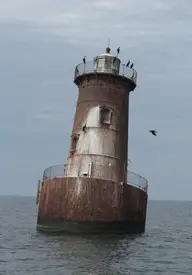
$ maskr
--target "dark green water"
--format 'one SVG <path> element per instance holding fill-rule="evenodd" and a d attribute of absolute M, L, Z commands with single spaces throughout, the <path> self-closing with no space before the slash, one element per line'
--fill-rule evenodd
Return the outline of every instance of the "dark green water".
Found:
<path fill-rule="evenodd" d="M 69 275 L 90 274 L 94 275 L 98 274 L 113 275 L 127 274 L 136 275 L 147 275 L 162 274 L 166 275 L 185 274 L 192 274 L 192 202 L 175 202 L 149 201 L 147 226 L 145 234 L 133 237 L 123 236 L 116 237 L 102 236 L 64 236 L 48 235 L 37 233 L 35 229 L 36 223 L 36 211 L 35 198 L 23 197 L 0 197 L 0 274 L 15 275 Z"/>

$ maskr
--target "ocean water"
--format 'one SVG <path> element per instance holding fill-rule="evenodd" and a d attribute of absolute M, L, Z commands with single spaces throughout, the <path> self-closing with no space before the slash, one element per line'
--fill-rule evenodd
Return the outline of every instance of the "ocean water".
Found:
<path fill-rule="evenodd" d="M 2 196 L 0 199 L 0 274 L 15 275 L 55 275 L 102 274 L 109 275 L 132 274 L 148 275 L 161 274 L 167 275 L 178 274 L 192 274 L 192 202 L 149 201 L 147 225 L 145 234 L 134 236 L 71 236 L 67 235 L 61 236 L 37 233 L 35 228 L 36 224 L 36 209 L 35 198 L 29 197 L 10 197 Z"/>

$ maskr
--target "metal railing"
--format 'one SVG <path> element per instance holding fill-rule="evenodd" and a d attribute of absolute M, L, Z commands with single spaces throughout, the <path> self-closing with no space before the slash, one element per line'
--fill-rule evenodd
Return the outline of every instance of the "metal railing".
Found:
<path fill-rule="evenodd" d="M 137 73 L 135 69 L 127 67 L 126 66 L 125 64 L 120 64 L 119 71 L 118 73 L 114 73 L 114 69 L 113 64 L 109 65 L 107 69 L 102 72 L 101 71 L 94 68 L 94 61 L 89 61 L 85 63 L 86 64 L 82 63 L 78 64 L 75 69 L 74 79 L 82 75 L 92 73 L 106 73 L 119 75 L 127 78 L 130 79 L 136 84 L 137 80 Z"/>
<path fill-rule="evenodd" d="M 68 165 L 63 165 L 63 164 L 61 165 L 51 166 L 46 169 L 43 174 L 43 180 L 44 180 L 52 178 L 66 177 L 66 166 Z"/>
<path fill-rule="evenodd" d="M 67 165 L 58 165 L 49 167 L 44 171 L 42 180 L 44 181 L 48 179 L 55 178 L 60 178 L 70 176 L 68 177 L 73 177 L 73 173 L 72 175 L 71 171 L 76 172 L 76 171 L 73 166 L 75 165 L 71 165 L 65 164 Z M 93 178 L 107 179 L 111 179 L 113 180 L 116 176 L 116 172 L 113 166 L 106 166 L 106 167 L 99 165 L 93 165 Z M 127 176 L 127 184 L 138 187 L 146 192 L 148 191 L 148 181 L 143 177 L 133 172 L 129 171 L 126 172 Z M 77 174 L 74 177 L 80 177 L 84 175 L 82 175 L 75 173 Z"/>

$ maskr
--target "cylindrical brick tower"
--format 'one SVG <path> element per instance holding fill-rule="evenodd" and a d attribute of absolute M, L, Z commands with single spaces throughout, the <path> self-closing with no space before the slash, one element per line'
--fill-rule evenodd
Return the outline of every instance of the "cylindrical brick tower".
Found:
<path fill-rule="evenodd" d="M 44 173 L 41 186 L 38 190 L 38 198 L 40 192 L 40 197 L 38 213 L 37 228 L 39 230 L 91 233 L 133 233 L 144 232 L 145 227 L 147 200 L 147 181 L 140 176 L 132 172 L 127 172 L 128 148 L 129 93 L 135 89 L 136 85 L 137 74 L 134 69 L 122 64 L 118 56 L 111 55 L 110 48 L 106 48 L 106 53 L 95 57 L 93 61 L 83 63 L 77 66 L 75 70 L 74 82 L 79 87 L 79 93 L 72 132 L 68 157 L 66 165 L 55 166 L 47 168 Z"/>

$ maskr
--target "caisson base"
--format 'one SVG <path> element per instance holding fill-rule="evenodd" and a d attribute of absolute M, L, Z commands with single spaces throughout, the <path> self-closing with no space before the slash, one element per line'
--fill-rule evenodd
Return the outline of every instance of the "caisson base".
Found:
<path fill-rule="evenodd" d="M 38 218 L 37 231 L 50 232 L 66 233 L 81 234 L 134 234 L 143 233 L 145 230 L 145 222 L 126 222 L 94 222 L 86 221 L 82 222 L 64 221 L 56 221 Z"/>

